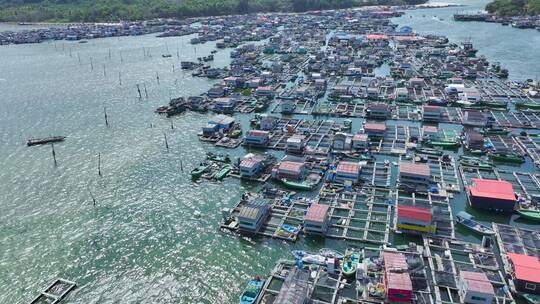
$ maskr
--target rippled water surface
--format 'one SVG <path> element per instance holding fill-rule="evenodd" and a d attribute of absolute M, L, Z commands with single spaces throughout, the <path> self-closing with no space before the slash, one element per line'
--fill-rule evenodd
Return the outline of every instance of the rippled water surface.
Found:
<path fill-rule="evenodd" d="M 245 190 L 252 189 L 252 185 L 229 179 L 222 183 L 192 183 L 187 173 L 213 147 L 199 142 L 196 135 L 211 115 L 190 113 L 175 118 L 171 120 L 155 115 L 153 110 L 173 97 L 199 94 L 208 89 L 212 82 L 195 78 L 179 70 L 179 61 L 208 55 L 215 43 L 194 47 L 187 43 L 190 37 L 161 39 L 150 36 L 90 40 L 87 44 L 62 42 L 0 47 L 0 303 L 26 302 L 57 276 L 78 282 L 78 286 L 65 303 L 234 303 L 248 278 L 257 274 L 266 274 L 279 258 L 288 256 L 293 247 L 317 247 L 323 245 L 313 241 L 302 241 L 293 245 L 266 239 L 244 239 L 218 232 L 221 208 L 231 206 Z M 528 76 L 538 72 L 539 59 L 534 67 L 522 61 L 536 58 L 539 53 L 516 46 L 517 50 L 485 43 L 486 35 L 505 35 L 498 24 L 464 25 L 455 27 L 485 28 L 482 35 L 470 35 L 482 54 L 506 65 L 514 76 Z M 458 33 L 447 25 L 417 16 L 422 11 L 413 11 L 414 18 L 400 18 L 421 31 L 438 31 L 460 39 L 469 35 Z M 25 147 L 26 138 L 66 134 L 67 141 L 55 145 L 58 167 L 54 167 L 50 146 Z M 225 66 L 229 61 L 228 50 L 217 52 L 214 66 Z M 135 84 L 146 85 L 148 98 L 139 99 Z M 426 15 L 448 13 L 449 9 L 424 11 Z M 102 177 L 97 176 L 98 153 L 102 161 Z M 104 123 L 104 106 L 109 116 L 109 128 Z M 165 149 L 164 132 L 168 138 L 170 150 Z M 173 58 L 161 58 L 164 53 L 173 53 Z M 233 154 L 243 154 L 240 149 Z"/>

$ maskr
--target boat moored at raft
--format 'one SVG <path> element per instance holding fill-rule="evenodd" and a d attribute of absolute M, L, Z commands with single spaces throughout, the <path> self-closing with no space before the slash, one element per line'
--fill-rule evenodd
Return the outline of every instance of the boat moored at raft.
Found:
<path fill-rule="evenodd" d="M 520 216 L 526 219 L 531 221 L 540 222 L 540 210 L 528 209 L 520 209 L 516 211 Z"/>
<path fill-rule="evenodd" d="M 489 158 L 494 161 L 498 162 L 507 163 L 513 163 L 520 164 L 525 162 L 525 158 L 523 156 L 511 153 L 493 152 L 489 154 Z"/>
<path fill-rule="evenodd" d="M 261 291 L 264 284 L 264 280 L 259 279 L 261 278 L 256 277 L 248 282 L 248 284 L 244 290 L 244 291 L 240 297 L 240 299 L 239 303 L 242 304 L 251 304 L 255 303 Z"/>
<path fill-rule="evenodd" d="M 285 179 L 281 179 L 281 181 L 286 188 L 305 191 L 310 191 L 314 189 L 316 185 L 312 183 L 305 181 L 293 181 Z"/>
<path fill-rule="evenodd" d="M 470 230 L 471 230 L 480 234 L 490 236 L 495 234 L 495 232 L 490 228 L 474 220 L 473 216 L 470 214 L 464 211 L 460 211 L 456 216 L 457 222 L 459 223 Z"/>
<path fill-rule="evenodd" d="M 347 250 L 344 256 L 342 265 L 341 266 L 341 270 L 344 276 L 349 277 L 349 278 L 354 277 L 355 274 L 357 270 L 358 265 L 360 261 L 360 253 L 356 251 L 351 250 Z"/>
<path fill-rule="evenodd" d="M 193 179 L 200 178 L 204 173 L 208 171 L 209 167 L 207 164 L 203 163 L 201 163 L 198 167 L 194 168 L 191 172 L 191 176 Z"/>

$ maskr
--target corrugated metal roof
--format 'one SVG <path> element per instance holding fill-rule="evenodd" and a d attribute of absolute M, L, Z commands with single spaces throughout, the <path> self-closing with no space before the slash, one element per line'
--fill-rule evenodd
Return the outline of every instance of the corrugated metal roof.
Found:
<path fill-rule="evenodd" d="M 396 270 L 406 270 L 408 269 L 408 265 L 405 257 L 402 253 L 396 252 L 383 251 L 383 256 L 385 271 Z"/>
<path fill-rule="evenodd" d="M 511 260 L 514 267 L 515 275 L 516 279 L 536 283 L 540 283 L 540 263 L 537 257 L 529 256 L 521 254 L 512 253 L 508 253 L 507 256 Z"/>
<path fill-rule="evenodd" d="M 390 272 L 386 274 L 387 278 L 387 289 L 393 289 L 405 291 L 411 291 L 412 293 L 412 282 L 408 273 L 398 273 Z"/>
<path fill-rule="evenodd" d="M 247 137 L 264 137 L 269 135 L 269 133 L 268 131 L 258 130 L 249 130 L 247 133 Z"/>
<path fill-rule="evenodd" d="M 364 128 L 364 130 L 369 131 L 382 131 L 382 132 L 386 131 L 386 125 L 383 123 L 365 123 Z"/>
<path fill-rule="evenodd" d="M 320 222 L 324 222 L 326 218 L 327 212 L 328 214 L 329 205 L 323 204 L 314 204 L 309 208 L 308 208 L 307 212 L 304 218 L 305 221 Z"/>
<path fill-rule="evenodd" d="M 353 138 L 354 141 L 367 141 L 368 137 L 368 135 L 363 133 L 358 133 L 354 135 Z"/>
<path fill-rule="evenodd" d="M 417 220 L 427 222 L 431 222 L 432 220 L 432 213 L 430 209 L 421 207 L 402 205 L 398 205 L 398 218 L 405 218 Z"/>
<path fill-rule="evenodd" d="M 484 272 L 460 271 L 460 277 L 466 282 L 468 291 L 478 292 L 486 294 L 494 294 L 494 289 L 487 276 Z"/>
<path fill-rule="evenodd" d="M 358 175 L 360 171 L 361 167 L 359 163 L 353 162 L 340 161 L 337 167 L 336 171 L 339 175 L 339 173 L 351 175 Z"/>
<path fill-rule="evenodd" d="M 299 174 L 301 171 L 304 165 L 304 163 L 288 161 L 284 161 L 282 162 L 281 162 L 278 168 L 279 171 L 286 171 L 295 173 Z"/>
<path fill-rule="evenodd" d="M 427 177 L 431 176 L 430 175 L 430 170 L 429 165 L 424 163 L 422 164 L 409 163 L 405 162 L 400 162 L 399 164 L 399 168 L 400 174 L 402 173 L 414 175 L 419 175 Z"/>
<path fill-rule="evenodd" d="M 481 179 L 472 179 L 474 185 L 469 187 L 470 192 L 472 196 L 476 197 L 480 197 L 496 199 L 505 200 L 515 201 L 516 199 L 512 184 L 510 182 L 497 180 Z"/>
<path fill-rule="evenodd" d="M 258 160 L 254 159 L 250 158 L 252 159 L 243 159 L 240 163 L 240 167 L 251 168 L 259 164 L 261 162 Z"/>

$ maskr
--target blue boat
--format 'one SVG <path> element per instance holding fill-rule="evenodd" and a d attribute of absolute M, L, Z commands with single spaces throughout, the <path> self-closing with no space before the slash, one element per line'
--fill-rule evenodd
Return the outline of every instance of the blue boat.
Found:
<path fill-rule="evenodd" d="M 456 216 L 457 222 L 461 224 L 467 228 L 480 234 L 490 236 L 495 234 L 495 232 L 490 228 L 474 220 L 473 216 L 464 211 L 460 211 Z"/>
<path fill-rule="evenodd" d="M 245 289 L 240 298 L 240 304 L 252 304 L 256 301 L 263 286 L 264 282 L 264 280 L 260 280 L 259 278 L 256 278 L 249 281 L 248 284 Z"/>

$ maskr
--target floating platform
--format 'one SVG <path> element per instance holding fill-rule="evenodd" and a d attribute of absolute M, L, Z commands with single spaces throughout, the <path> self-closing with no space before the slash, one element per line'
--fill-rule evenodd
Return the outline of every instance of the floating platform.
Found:
<path fill-rule="evenodd" d="M 60 278 L 55 280 L 48 286 L 35 298 L 28 304 L 42 304 L 40 303 L 55 304 L 60 303 L 76 286 L 75 282 L 70 281 Z"/>
<path fill-rule="evenodd" d="M 458 279 L 460 271 L 484 272 L 494 288 L 496 295 L 493 303 L 500 304 L 504 303 L 509 304 L 514 303 L 514 299 L 508 290 L 504 288 L 506 284 L 503 273 L 500 270 L 497 260 L 497 256 L 489 249 L 476 244 L 460 241 L 441 238 L 429 238 L 423 237 L 424 255 L 428 261 L 431 272 L 432 286 L 434 286 L 434 291 L 436 303 L 453 303 L 457 304 L 464 303 L 464 299 L 460 296 Z"/>

